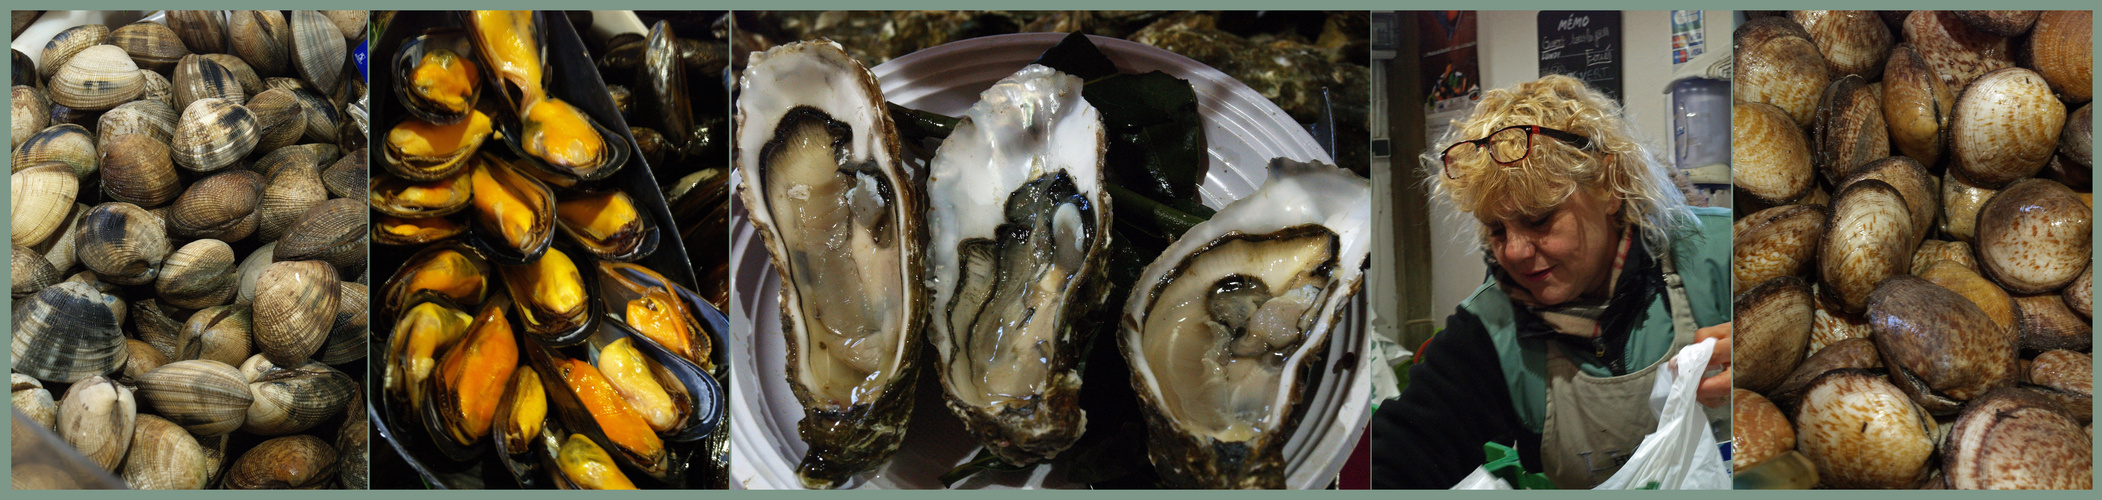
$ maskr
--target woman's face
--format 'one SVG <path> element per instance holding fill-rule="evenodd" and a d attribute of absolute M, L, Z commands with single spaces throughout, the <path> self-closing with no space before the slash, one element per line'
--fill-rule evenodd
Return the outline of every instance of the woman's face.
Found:
<path fill-rule="evenodd" d="M 1507 220 L 1484 220 L 1485 231 L 1497 261 L 1516 282 L 1527 289 L 1543 305 L 1557 305 L 1586 294 L 1603 294 L 1608 288 L 1607 283 L 1619 240 L 1616 219 L 1621 203 L 1580 190 L 1563 203 L 1536 217 Z"/>

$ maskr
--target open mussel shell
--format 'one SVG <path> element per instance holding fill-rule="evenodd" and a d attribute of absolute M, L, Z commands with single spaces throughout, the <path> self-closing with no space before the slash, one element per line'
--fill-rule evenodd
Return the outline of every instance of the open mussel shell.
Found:
<path fill-rule="evenodd" d="M 372 176 L 368 193 L 370 207 L 384 215 L 406 218 L 426 218 L 450 215 L 469 207 L 472 193 L 469 175 L 463 171 L 452 176 L 426 181 L 409 180 L 383 171 Z"/>
<path fill-rule="evenodd" d="M 466 230 L 466 226 L 458 221 L 447 217 L 409 218 L 382 215 L 375 218 L 372 228 L 372 241 L 380 244 L 401 246 L 420 245 L 447 240 L 459 235 Z"/>
<path fill-rule="evenodd" d="M 553 346 L 570 346 L 585 342 L 593 333 L 605 306 L 594 291 L 599 290 L 597 273 L 593 272 L 595 261 L 588 253 L 568 244 L 561 244 L 549 249 L 536 260 L 520 265 L 499 265 L 498 269 L 514 305 L 514 310 L 521 318 L 518 327 L 539 342 Z M 573 299 L 581 302 L 570 307 L 557 308 L 545 302 L 556 299 Z M 561 280 L 574 276 L 576 283 L 546 282 L 550 278 Z"/>
<path fill-rule="evenodd" d="M 582 181 L 596 181 L 610 176 L 622 168 L 632 154 L 632 145 L 623 135 L 605 126 L 598 118 L 591 116 L 581 105 L 576 108 L 588 125 L 599 134 L 602 142 L 599 155 L 573 165 L 566 165 L 534 154 L 527 144 L 529 129 L 521 113 L 504 115 L 497 120 L 496 130 L 510 150 L 524 162 L 549 173 Z"/>
<path fill-rule="evenodd" d="M 551 415 L 572 433 L 588 436 L 596 442 L 606 444 L 605 448 L 624 469 L 661 481 L 674 488 L 682 488 L 685 482 L 684 471 L 686 460 L 680 456 L 684 451 L 668 446 L 661 446 L 663 457 L 641 457 L 613 443 L 595 417 L 562 374 L 561 364 L 570 362 L 571 358 L 552 348 L 529 342 L 522 346 L 532 368 L 540 372 L 548 396 Z M 600 328 L 617 328 L 609 322 L 601 322 Z M 623 399 L 618 404 L 627 404 Z M 620 399 L 616 393 L 613 398 Z"/>
<path fill-rule="evenodd" d="M 387 318 L 394 318 L 427 296 L 443 297 L 450 304 L 457 304 L 465 308 L 479 307 L 500 285 L 494 270 L 479 251 L 457 242 L 449 242 L 422 249 L 412 255 L 387 279 L 383 294 L 385 302 L 382 312 Z"/>
<path fill-rule="evenodd" d="M 476 195 L 472 201 L 474 207 L 473 220 L 467 240 L 493 262 L 510 265 L 521 265 L 539 259 L 552 242 L 555 224 L 554 195 L 546 185 L 515 168 L 508 162 L 486 153 L 475 156 L 470 173 Z M 515 217 L 528 217 L 528 221 L 507 220 Z M 503 229 L 507 222 L 512 224 L 510 231 Z"/>
<path fill-rule="evenodd" d="M 388 132 L 383 149 L 385 170 L 410 180 L 433 181 L 456 176 L 471 166 L 472 160 L 490 135 L 492 124 L 489 116 L 470 110 L 470 118 L 443 125 L 414 119 L 404 120 L 396 125 Z"/>
<path fill-rule="evenodd" d="M 547 32 L 542 11 L 466 11 L 461 13 L 461 24 L 467 26 L 472 44 L 483 73 L 485 86 L 494 90 L 507 111 L 520 112 L 532 101 L 545 97 L 550 79 L 547 69 Z"/>
<path fill-rule="evenodd" d="M 726 345 L 729 328 L 727 317 L 697 293 L 681 285 L 671 282 L 661 274 L 640 265 L 625 263 L 602 263 L 597 267 L 601 276 L 600 299 L 608 309 L 609 317 L 625 326 L 643 342 L 659 350 L 676 354 L 704 373 L 713 372 L 716 367 L 728 366 L 721 349 L 713 347 Z M 682 354 L 627 324 L 627 304 L 631 301 L 643 297 L 644 292 L 652 288 L 668 288 L 682 301 L 694 325 L 699 328 L 692 334 L 707 337 L 693 339 L 690 343 L 698 345 L 697 352 Z"/>
<path fill-rule="evenodd" d="M 594 366 L 601 351 L 607 345 L 622 338 L 636 338 L 634 345 L 676 380 L 683 388 L 665 387 L 679 404 L 688 407 L 682 425 L 672 432 L 660 434 L 668 441 L 681 442 L 697 441 L 708 436 L 722 420 L 725 398 L 720 382 L 691 362 L 660 347 L 627 325 L 616 321 L 603 321 L 597 333 L 589 339 L 593 349 Z"/>
<path fill-rule="evenodd" d="M 496 420 L 502 427 L 492 432 L 498 458 L 523 489 L 550 488 L 550 477 L 560 478 L 559 471 L 551 477 L 552 468 L 545 466 L 542 456 L 552 455 L 559 446 L 559 437 L 566 433 L 557 419 L 548 418 L 545 382 L 538 372 L 529 366 L 522 366 L 514 371 L 510 385 L 499 404 Z M 533 396 L 530 391 L 538 391 L 539 427 L 534 432 L 514 434 L 510 427 L 518 416 L 520 398 L 529 398 Z M 531 378 L 530 383 L 520 383 L 525 378 Z"/>
<path fill-rule="evenodd" d="M 426 403 L 422 404 L 418 416 L 425 434 L 441 453 L 455 461 L 472 460 L 486 451 L 487 434 L 498 434 L 495 416 L 501 409 L 502 393 L 508 390 L 512 372 L 520 368 L 518 351 L 532 348 L 533 344 L 520 341 L 516 333 L 519 323 L 509 303 L 500 300 L 482 306 L 462 339 L 440 356 L 436 369 L 424 380 Z M 454 425 L 472 425 L 458 420 L 478 417 L 491 419 L 477 436 L 472 429 L 460 429 L 469 442 L 454 438 Z M 482 409 L 461 407 L 462 397 L 490 397 L 494 403 L 486 416 L 480 415 Z M 448 384 L 473 384 L 464 388 L 448 387 Z"/>
<path fill-rule="evenodd" d="M 436 124 L 452 124 L 468 117 L 474 110 L 479 99 L 482 79 L 481 65 L 475 57 L 475 52 L 464 31 L 446 28 L 435 28 L 402 43 L 393 60 L 396 98 L 416 118 Z M 464 72 L 464 93 L 457 96 L 432 93 L 429 89 L 418 86 L 416 73 L 428 63 L 454 66 L 441 66 L 449 77 L 456 71 Z"/>
<path fill-rule="evenodd" d="M 572 193 L 557 203 L 557 221 L 563 232 L 599 259 L 616 262 L 635 262 L 655 252 L 660 237 L 657 223 L 634 198 L 621 191 Z"/>

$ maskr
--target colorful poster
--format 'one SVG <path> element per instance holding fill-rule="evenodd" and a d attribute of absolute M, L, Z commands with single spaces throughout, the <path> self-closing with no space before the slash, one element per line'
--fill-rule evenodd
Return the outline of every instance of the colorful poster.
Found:
<path fill-rule="evenodd" d="M 1426 114 L 1434 114 L 1468 108 L 1479 98 L 1481 90 L 1481 77 L 1479 69 L 1477 13 L 1473 11 L 1432 11 L 1417 13 L 1418 29 L 1423 62 L 1423 88 L 1426 95 Z"/>
<path fill-rule="evenodd" d="M 1673 10 L 1671 16 L 1673 64 L 1683 64 L 1705 53 L 1705 29 L 1702 10 Z"/>

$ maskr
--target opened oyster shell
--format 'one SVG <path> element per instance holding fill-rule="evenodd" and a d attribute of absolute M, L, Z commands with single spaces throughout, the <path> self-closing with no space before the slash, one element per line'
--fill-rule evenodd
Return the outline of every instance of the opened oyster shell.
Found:
<path fill-rule="evenodd" d="M 1106 255 L 1110 236 L 1110 200 L 1102 181 L 1106 143 L 1100 114 L 1081 97 L 1082 79 L 1033 64 L 986 90 L 937 151 L 928 180 L 929 280 L 936 313 L 928 328 L 948 406 L 987 449 L 1013 465 L 1050 459 L 1077 441 L 1087 422 L 1079 406 L 1081 378 L 1076 367 L 1088 342 L 1089 316 L 1105 302 Z"/>
<path fill-rule="evenodd" d="M 740 194 L 783 282 L 780 300 L 789 359 L 788 382 L 806 412 L 797 429 L 809 448 L 797 471 L 806 488 L 831 488 L 888 460 L 901 444 L 913 401 L 914 371 L 928 309 L 921 264 L 921 190 L 923 181 L 900 163 L 898 136 L 873 75 L 831 41 L 786 44 L 751 56 L 737 107 L 736 167 L 743 180 Z"/>
<path fill-rule="evenodd" d="M 1119 339 L 1147 418 L 1150 458 L 1165 481 L 1177 487 L 1240 488 L 1283 488 L 1287 464 L 1282 450 L 1298 424 L 1295 408 L 1301 401 L 1309 372 L 1318 365 L 1342 305 L 1362 287 L 1362 271 L 1369 253 L 1370 219 L 1369 182 L 1341 169 L 1321 164 L 1273 159 L 1267 182 L 1254 193 L 1221 209 L 1213 218 L 1188 230 L 1146 269 L 1126 303 Z"/>

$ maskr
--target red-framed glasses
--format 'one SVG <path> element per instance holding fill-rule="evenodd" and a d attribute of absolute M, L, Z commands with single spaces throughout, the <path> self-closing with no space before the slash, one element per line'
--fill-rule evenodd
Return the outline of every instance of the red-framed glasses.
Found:
<path fill-rule="evenodd" d="M 1589 139 L 1573 133 L 1535 125 L 1515 125 L 1495 131 L 1483 138 L 1455 143 L 1444 150 L 1441 154 L 1444 175 L 1449 179 L 1457 179 L 1452 167 L 1457 163 L 1478 161 L 1485 157 L 1502 165 L 1508 165 L 1527 158 L 1531 148 L 1533 135 L 1543 135 L 1567 143 L 1579 149 L 1589 148 L 1592 144 Z"/>

